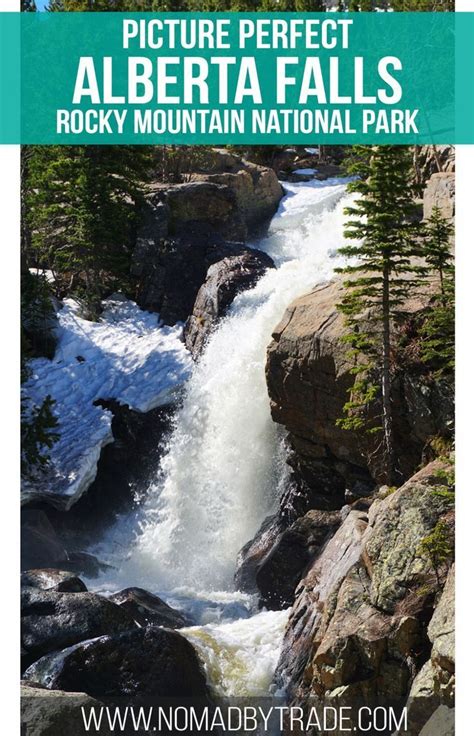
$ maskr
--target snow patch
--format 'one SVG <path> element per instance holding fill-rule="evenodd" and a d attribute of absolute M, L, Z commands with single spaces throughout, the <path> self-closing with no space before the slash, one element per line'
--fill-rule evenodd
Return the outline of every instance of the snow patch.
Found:
<path fill-rule="evenodd" d="M 40 404 L 48 394 L 56 401 L 53 410 L 58 419 L 60 437 L 50 452 L 50 464 L 44 477 L 25 483 L 22 492 L 22 503 L 40 497 L 62 508 L 69 509 L 89 486 L 96 476 L 98 461 L 103 447 L 113 441 L 111 412 L 93 404 L 98 399 L 108 400 L 113 399 L 142 413 L 169 403 L 190 374 L 192 362 L 190 356 L 181 339 L 183 325 L 167 326 L 160 323 L 158 315 L 143 311 L 133 302 L 118 294 L 104 301 L 104 312 L 98 322 L 89 322 L 80 317 L 78 304 L 71 299 L 65 300 L 63 309 L 58 313 L 58 345 L 53 361 L 41 358 L 30 361 L 31 376 L 24 388 L 25 395 L 36 404 Z"/>

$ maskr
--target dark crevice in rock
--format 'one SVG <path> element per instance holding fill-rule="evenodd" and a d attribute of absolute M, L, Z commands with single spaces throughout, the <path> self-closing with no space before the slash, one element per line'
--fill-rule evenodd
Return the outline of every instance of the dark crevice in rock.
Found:
<path fill-rule="evenodd" d="M 22 508 L 22 570 L 43 566 L 83 573 L 92 577 L 106 567 L 92 555 L 83 551 L 105 528 L 113 523 L 118 513 L 133 506 L 145 491 L 154 474 L 171 425 L 174 407 L 159 407 L 146 413 L 136 412 L 113 400 L 98 400 L 97 404 L 113 412 L 112 428 L 114 442 L 104 447 L 98 464 L 97 475 L 88 490 L 70 510 L 66 512 L 55 509 L 44 503 L 32 503 Z"/>

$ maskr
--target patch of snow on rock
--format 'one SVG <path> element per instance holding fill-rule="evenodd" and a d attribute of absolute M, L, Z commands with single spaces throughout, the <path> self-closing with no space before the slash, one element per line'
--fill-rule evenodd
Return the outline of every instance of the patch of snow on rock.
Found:
<path fill-rule="evenodd" d="M 39 405 L 49 393 L 55 401 L 53 411 L 58 420 L 60 437 L 49 453 L 50 463 L 45 475 L 23 485 L 22 502 L 41 497 L 62 508 L 69 509 L 94 480 L 102 448 L 114 440 L 111 429 L 112 413 L 93 403 L 99 399 L 113 399 L 133 410 L 144 412 L 169 403 L 190 374 L 192 360 L 181 339 L 182 325 L 166 326 L 159 323 L 159 315 L 143 311 L 133 302 L 119 294 L 104 301 L 104 310 L 99 322 L 86 321 L 80 317 L 78 304 L 72 300 L 65 300 L 64 307 L 59 312 L 58 345 L 53 361 L 41 357 L 30 361 L 31 376 L 23 389 L 29 400 Z"/>

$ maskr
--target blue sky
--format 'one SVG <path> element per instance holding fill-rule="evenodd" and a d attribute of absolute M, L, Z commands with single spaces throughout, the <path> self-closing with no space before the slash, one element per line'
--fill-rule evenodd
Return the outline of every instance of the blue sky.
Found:
<path fill-rule="evenodd" d="M 48 0 L 36 0 L 36 3 L 38 10 L 42 10 L 45 6 L 47 4 Z"/>

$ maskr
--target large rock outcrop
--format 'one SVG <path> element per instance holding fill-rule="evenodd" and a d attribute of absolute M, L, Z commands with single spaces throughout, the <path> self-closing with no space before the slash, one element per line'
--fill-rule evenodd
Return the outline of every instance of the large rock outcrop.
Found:
<path fill-rule="evenodd" d="M 234 190 L 227 186 L 213 181 L 194 181 L 173 186 L 166 190 L 166 202 L 169 208 L 169 231 L 171 235 L 193 232 L 196 227 L 200 233 L 205 228 L 212 232 L 225 236 L 228 240 L 240 242 L 247 237 L 247 228 L 238 205 L 237 197 Z"/>
<path fill-rule="evenodd" d="M 418 174 L 419 182 L 426 183 L 432 175 L 442 172 L 454 173 L 455 169 L 455 147 L 452 145 L 431 145 L 429 146 L 421 146 L 414 147 L 414 164 Z"/>
<path fill-rule="evenodd" d="M 104 636 L 86 641 L 42 658 L 29 667 L 24 676 L 26 681 L 44 686 L 49 689 L 73 692 L 83 692 L 94 697 L 143 695 L 158 698 L 184 697 L 205 698 L 208 694 L 205 676 L 192 646 L 184 637 L 173 631 L 157 627 L 135 629 L 116 636 Z"/>
<path fill-rule="evenodd" d="M 21 515 L 21 570 L 25 571 L 30 569 L 51 567 L 63 569 L 63 562 L 67 560 L 68 554 L 62 541 L 57 534 L 47 515 L 43 510 L 31 509 L 23 509 Z"/>
<path fill-rule="evenodd" d="M 138 278 L 138 303 L 144 308 L 150 311 L 158 311 L 162 319 L 169 324 L 184 321 L 193 313 L 193 308 L 200 288 L 205 283 L 208 270 L 211 266 L 225 259 L 247 259 L 253 250 L 240 243 L 231 243 L 218 236 L 192 235 L 188 233 L 185 237 L 161 240 L 147 249 L 142 249 L 138 258 L 134 260 L 132 271 Z"/>
<path fill-rule="evenodd" d="M 87 588 L 83 581 L 72 572 L 54 569 L 55 568 L 44 568 L 42 569 L 33 569 L 25 571 L 21 574 L 21 588 L 27 587 L 42 590 L 50 590 L 56 592 L 65 592 L 70 593 L 87 592 Z"/>
<path fill-rule="evenodd" d="M 423 196 L 423 213 L 424 219 L 428 219 L 436 206 L 441 212 L 442 216 L 449 220 L 453 220 L 455 213 L 455 174 L 451 172 L 439 172 L 432 175 L 428 181 Z"/>
<path fill-rule="evenodd" d="M 417 735 L 421 726 L 426 729 L 426 735 L 445 734 L 443 730 L 438 730 L 438 720 L 452 725 L 446 733 L 454 733 L 452 718 L 454 702 L 455 678 L 455 567 L 453 563 L 447 578 L 442 594 L 427 629 L 428 637 L 432 645 L 430 657 L 421 669 L 414 680 L 409 694 L 408 707 L 409 736 Z M 421 733 L 425 734 L 425 729 Z"/>
<path fill-rule="evenodd" d="M 234 193 L 237 209 L 244 224 L 247 233 L 273 216 L 284 192 L 273 170 L 250 162 L 237 160 L 234 169 L 229 171 L 203 175 L 207 181 L 224 186 Z"/>
<path fill-rule="evenodd" d="M 239 292 L 252 288 L 263 275 L 268 268 L 274 268 L 274 264 L 271 258 L 263 252 L 256 249 L 245 249 L 241 254 L 227 257 L 211 266 L 208 270 L 206 280 L 199 290 L 194 305 L 192 313 L 188 319 L 185 328 L 185 343 L 195 359 L 202 351 L 206 342 L 219 319 L 225 315 L 229 307 Z"/>
<path fill-rule="evenodd" d="M 259 534 L 253 542 L 241 551 L 238 561 L 236 577 L 236 582 L 239 588 L 251 592 L 258 590 L 261 604 L 267 608 L 277 610 L 287 607 L 293 603 L 295 590 L 307 566 L 321 550 L 326 542 L 333 536 L 341 521 L 341 512 L 322 511 L 312 510 L 285 528 L 283 523 L 276 520 Z"/>
<path fill-rule="evenodd" d="M 351 511 L 337 531 L 314 561 L 297 590 L 284 641 L 277 675 L 279 684 L 286 686 L 291 701 L 304 707 L 312 697 L 322 701 L 330 698 L 334 704 L 347 705 L 359 698 L 372 703 L 379 697 L 406 698 L 416 677 L 427 661 L 440 662 L 448 675 L 453 668 L 451 607 L 452 603 L 452 584 L 450 575 L 433 617 L 433 608 L 445 582 L 450 563 L 449 557 L 434 571 L 432 560 L 419 547 L 440 521 L 446 522 L 452 515 L 451 501 L 436 490 L 443 485 L 444 465 L 435 461 L 418 473 L 394 493 L 374 502 L 368 513 Z"/>
<path fill-rule="evenodd" d="M 346 345 L 342 339 L 346 331 L 343 318 L 335 307 L 342 297 L 341 280 L 336 280 L 317 287 L 310 293 L 295 300 L 288 308 L 280 324 L 276 327 L 267 354 L 267 382 L 273 419 L 286 427 L 291 451 L 289 462 L 294 470 L 296 517 L 311 508 L 336 509 L 343 506 L 347 489 L 354 496 L 368 495 L 376 484 L 385 481 L 376 449 L 379 439 L 340 428 L 336 421 L 343 416 L 343 408 L 354 380 L 351 370 L 354 364 L 348 357 Z M 450 384 L 423 375 L 405 366 L 394 381 L 393 403 L 398 470 L 400 482 L 409 477 L 419 465 L 428 441 L 435 436 L 449 437 L 453 415 L 453 392 Z M 406 312 L 417 312 L 422 304 L 418 298 L 406 303 Z"/>
<path fill-rule="evenodd" d="M 209 266 L 227 257 L 243 255 L 242 247 L 236 244 L 244 242 L 252 231 L 268 222 L 278 207 L 283 192 L 274 170 L 245 161 L 226 151 L 214 149 L 205 152 L 198 171 L 189 172 L 185 183 L 173 185 L 156 184 L 151 187 L 146 199 L 141 226 L 138 231 L 130 269 L 137 282 L 137 303 L 146 309 L 159 312 L 164 321 L 171 324 L 180 320 L 184 321 L 191 313 L 198 290 L 204 282 Z M 196 162 L 190 161 L 189 168 L 196 167 Z"/>
<path fill-rule="evenodd" d="M 84 724 L 81 713 L 81 708 L 88 709 L 94 707 L 99 708 L 101 704 L 84 693 L 68 693 L 56 690 L 49 690 L 23 682 L 21 686 L 21 721 L 24 732 L 28 736 L 59 736 L 64 733 L 70 736 L 84 736 Z"/>
<path fill-rule="evenodd" d="M 136 628 L 134 618 L 123 608 L 97 594 L 85 592 L 66 593 L 49 590 L 40 590 L 30 587 L 23 587 L 21 599 L 21 618 L 23 665 L 27 666 L 47 653 L 64 648 L 82 641 L 105 634 L 115 634 Z"/>
<path fill-rule="evenodd" d="M 158 597 L 143 589 L 136 587 L 130 587 L 113 594 L 109 600 L 118 605 L 130 615 L 139 626 L 162 626 L 173 629 L 183 627 L 192 623 L 187 617 L 177 610 L 171 607 Z"/>

